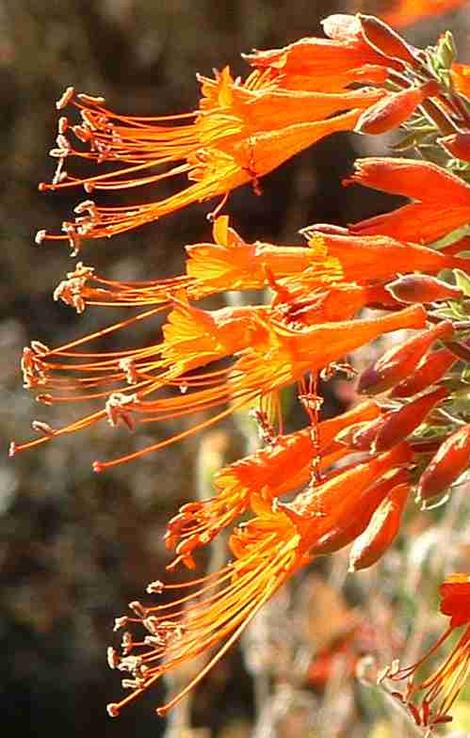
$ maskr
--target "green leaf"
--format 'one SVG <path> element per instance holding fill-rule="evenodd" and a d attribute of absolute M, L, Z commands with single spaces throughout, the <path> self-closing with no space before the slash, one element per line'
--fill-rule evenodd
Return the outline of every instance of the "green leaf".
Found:
<path fill-rule="evenodd" d="M 461 289 L 466 297 L 470 296 L 470 277 L 462 270 L 458 269 L 454 269 L 453 271 L 455 278 L 456 286 Z"/>

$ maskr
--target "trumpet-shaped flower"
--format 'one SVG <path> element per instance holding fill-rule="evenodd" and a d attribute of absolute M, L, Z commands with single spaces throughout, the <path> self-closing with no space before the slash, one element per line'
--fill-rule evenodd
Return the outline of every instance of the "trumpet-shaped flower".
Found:
<path fill-rule="evenodd" d="M 221 469 L 214 475 L 215 496 L 199 502 L 191 502 L 184 505 L 168 525 L 166 541 L 169 548 L 175 548 L 178 556 L 187 565 L 192 563 L 191 553 L 195 549 L 210 542 L 215 536 L 260 499 L 269 502 L 288 492 L 292 492 L 308 483 L 314 473 L 315 462 L 321 472 L 329 468 L 334 461 L 350 452 L 335 441 L 336 435 L 351 424 L 371 419 L 380 415 L 380 409 L 374 401 L 365 401 L 337 417 L 320 422 L 316 428 L 311 426 L 287 435 L 281 435 L 256 452 Z"/>
<path fill-rule="evenodd" d="M 357 348 L 387 332 L 405 328 L 419 328 L 425 325 L 426 313 L 421 306 L 417 305 L 382 317 L 322 324 L 297 330 L 275 322 L 264 321 L 265 330 L 256 331 L 252 337 L 255 343 L 237 354 L 236 361 L 228 368 L 210 371 L 202 375 L 182 374 L 170 383 L 184 393 L 178 396 L 146 400 L 145 396 L 154 390 L 153 382 L 144 379 L 144 387 L 134 386 L 132 393 L 118 393 L 110 395 L 104 408 L 69 425 L 20 446 L 13 443 L 10 454 L 43 443 L 57 436 L 87 427 L 107 417 L 112 426 L 121 421 L 131 428 L 138 417 L 140 422 L 157 422 L 172 417 L 179 417 L 214 408 L 220 408 L 215 415 L 171 437 L 112 461 L 94 463 L 95 471 L 140 457 L 185 437 L 224 418 L 236 409 L 261 398 L 268 398 L 287 385 L 300 381 L 309 372 L 315 373 Z M 42 401 L 50 402 L 55 401 L 47 394 Z M 230 407 L 220 410 L 221 406 L 228 403 Z M 60 401 L 70 401 L 68 396 Z"/>
<path fill-rule="evenodd" d="M 392 194 L 400 195 L 410 198 L 413 202 L 388 213 L 375 216 L 351 225 L 349 231 L 356 235 L 386 235 L 402 241 L 410 241 L 418 243 L 430 243 L 468 223 L 470 219 L 470 186 L 458 177 L 433 163 L 406 159 L 396 159 L 372 157 L 365 159 L 360 159 L 355 161 L 355 171 L 346 183 L 356 183 Z"/>
<path fill-rule="evenodd" d="M 368 43 L 362 31 L 362 26 L 357 16 L 332 15 L 323 22 L 323 29 L 328 38 L 307 37 L 280 49 L 253 52 L 243 56 L 258 72 L 263 80 L 267 78 L 282 88 L 297 90 L 342 90 L 355 83 L 385 83 L 390 68 L 401 69 L 403 64 L 398 60 L 388 57 L 374 46 Z"/>
<path fill-rule="evenodd" d="M 100 206 L 90 199 L 80 203 L 75 210 L 77 218 L 63 223 L 63 234 L 39 233 L 37 239 L 67 239 L 76 254 L 82 238 L 98 238 L 126 231 L 175 211 L 192 203 L 227 195 L 233 189 L 250 181 L 258 191 L 258 179 L 277 167 L 292 156 L 326 136 L 338 131 L 353 130 L 362 109 L 376 102 L 383 93 L 375 90 L 360 90 L 337 94 L 274 90 L 270 85 L 258 85 L 256 89 L 233 78 L 226 67 L 214 80 L 200 78 L 202 93 L 199 109 L 194 112 L 158 118 L 145 118 L 119 115 L 107 109 L 103 100 L 75 94 L 72 88 L 58 104 L 59 109 L 71 102 L 81 115 L 81 123 L 73 126 L 64 115 L 60 120 L 57 145 L 50 153 L 60 162 L 51 184 L 40 184 L 41 190 L 54 190 L 83 185 L 87 192 L 132 189 L 185 175 L 190 182 L 182 191 L 149 203 L 115 206 Z M 72 156 L 92 161 L 98 166 L 105 162 L 115 168 L 80 178 L 67 174 L 63 166 Z M 68 137 L 69 130 L 78 142 L 72 144 Z"/>
<path fill-rule="evenodd" d="M 398 448 L 365 462 L 354 470 L 351 478 L 339 475 L 331 483 L 309 488 L 299 496 L 299 502 L 274 508 L 260 499 L 255 506 L 256 516 L 237 527 L 228 542 L 235 559 L 218 572 L 182 585 L 164 585 L 160 582 L 149 584 L 148 593 L 177 590 L 175 599 L 165 604 L 149 607 L 137 602 L 130 604 L 136 617 L 117 618 L 117 628 L 133 624 L 142 625 L 146 634 L 138 641 L 128 632 L 123 633 L 122 656 L 110 648 L 109 661 L 111 667 L 131 674 L 132 679 L 124 679 L 123 686 L 131 690 L 128 696 L 108 706 L 109 715 L 114 716 L 167 673 L 215 647 L 215 652 L 189 683 L 156 712 L 164 714 L 177 703 L 195 686 L 234 643 L 254 616 L 292 574 L 310 561 L 316 541 L 331 528 L 337 530 L 339 523 L 338 510 L 350 525 L 353 508 L 356 512 L 359 534 L 367 525 L 373 511 L 360 504 L 372 483 L 382 476 L 393 475 L 393 469 L 407 463 L 410 457 L 409 448 Z M 349 513 L 344 516 L 345 500 L 349 500 Z M 382 490 L 382 497 L 387 493 L 385 484 Z"/>

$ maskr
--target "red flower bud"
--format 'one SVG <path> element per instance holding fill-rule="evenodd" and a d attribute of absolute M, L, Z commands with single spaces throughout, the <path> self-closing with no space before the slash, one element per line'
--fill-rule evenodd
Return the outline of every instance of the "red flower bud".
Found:
<path fill-rule="evenodd" d="M 356 125 L 355 130 L 362 133 L 375 135 L 384 133 L 397 127 L 406 121 L 426 98 L 437 95 L 440 90 L 438 83 L 432 80 L 419 87 L 411 88 L 388 95 L 364 111 L 360 116 Z"/>
<path fill-rule="evenodd" d="M 394 487 L 380 504 L 372 516 L 367 528 L 354 542 L 349 555 L 349 571 L 352 572 L 369 567 L 378 561 L 393 542 L 398 533 L 402 516 L 409 494 L 410 486 L 407 482 Z"/>
<path fill-rule="evenodd" d="M 448 338 L 453 334 L 453 327 L 451 321 L 444 321 L 390 349 L 375 362 L 363 371 L 359 378 L 358 387 L 358 393 L 376 394 L 384 392 L 408 377 L 415 369 L 423 356 L 437 339 Z"/>
<path fill-rule="evenodd" d="M 385 415 L 376 435 L 374 443 L 374 451 L 384 451 L 391 448 L 395 445 L 403 440 L 415 430 L 424 420 L 433 407 L 440 402 L 447 396 L 448 392 L 447 388 L 443 387 L 439 387 L 414 400 L 397 410 L 392 410 Z"/>
<path fill-rule="evenodd" d="M 363 35 L 368 44 L 385 55 L 405 62 L 414 66 L 417 64 L 413 49 L 408 43 L 387 24 L 383 21 L 373 16 L 358 14 L 358 17 L 361 23 Z"/>
<path fill-rule="evenodd" d="M 441 445 L 438 451 L 431 460 L 428 466 L 421 476 L 417 489 L 417 501 L 424 502 L 445 492 L 452 483 L 468 468 L 470 459 L 470 424 L 466 424 L 448 437 Z"/>
<path fill-rule="evenodd" d="M 439 143 L 442 144 L 446 151 L 456 158 L 465 161 L 470 161 L 470 132 L 467 131 L 463 132 L 459 132 L 439 139 Z"/>
<path fill-rule="evenodd" d="M 423 357 L 413 374 L 395 387 L 391 394 L 392 398 L 408 397 L 417 394 L 442 378 L 445 374 L 458 360 L 456 355 L 445 346 Z"/>
<path fill-rule="evenodd" d="M 386 289 L 393 297 L 401 302 L 408 303 L 428 303 L 436 301 L 451 299 L 458 299 L 462 297 L 462 290 L 455 286 L 449 284 L 429 275 L 421 274 L 410 274 L 405 275 L 394 281 L 386 285 Z"/>

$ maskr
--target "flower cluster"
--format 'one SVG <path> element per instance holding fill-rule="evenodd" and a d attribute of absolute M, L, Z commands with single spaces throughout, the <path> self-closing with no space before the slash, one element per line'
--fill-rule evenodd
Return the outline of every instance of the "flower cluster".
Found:
<path fill-rule="evenodd" d="M 146 455 L 215 423 L 237 410 L 254 404 L 263 444 L 256 452 L 221 469 L 215 474 L 213 498 L 184 505 L 167 526 L 166 545 L 175 553 L 170 567 L 196 568 L 194 553 L 229 526 L 231 560 L 220 570 L 175 586 L 153 581 L 147 592 L 163 596 L 161 605 L 130 604 L 132 615 L 118 618 L 115 627 L 124 629 L 121 654 L 110 648 L 109 665 L 125 673 L 129 695 L 107 708 L 113 716 L 155 682 L 181 664 L 211 650 L 210 658 L 189 684 L 157 711 L 162 714 L 179 701 L 226 652 L 267 600 L 293 573 L 320 555 L 330 554 L 350 544 L 350 571 L 372 566 L 395 540 L 411 492 L 423 509 L 442 503 L 469 463 L 470 421 L 456 400 L 462 362 L 469 361 L 467 226 L 470 220 L 470 68 L 454 62 L 452 40 L 447 33 L 433 49 L 416 50 L 385 23 L 371 16 L 332 15 L 323 22 L 326 38 L 307 37 L 280 49 L 255 52 L 244 57 L 252 69 L 245 80 L 234 79 L 227 67 L 210 79 L 200 77 L 201 98 L 196 111 L 154 119 L 121 115 L 106 108 L 104 100 L 67 89 L 56 105 L 60 111 L 71 105 L 73 118 L 60 116 L 56 146 L 50 153 L 59 162 L 51 184 L 41 184 L 42 191 L 82 186 L 88 194 L 134 188 L 185 175 L 188 183 L 180 192 L 146 204 L 103 206 L 91 199 L 81 202 L 59 233 L 38 232 L 36 240 L 66 240 L 76 256 L 83 240 L 116 235 L 199 201 L 221 197 L 213 213 L 213 241 L 188 245 L 185 275 L 140 283 L 110 281 L 79 261 L 53 293 L 81 314 L 89 305 L 137 308 L 139 312 L 96 333 L 52 349 L 35 340 L 23 351 L 23 382 L 45 405 L 94 402 L 97 409 L 58 429 L 36 420 L 37 439 L 10 446 L 12 454 L 103 422 L 129 427 L 190 416 L 185 429 L 126 455 L 93 463 L 96 472 Z M 375 135 L 400 128 L 404 134 L 400 150 L 419 149 L 423 158 L 370 157 L 358 160 L 344 185 L 357 184 L 405 197 L 411 202 L 392 211 L 343 227 L 321 224 L 305 227 L 303 246 L 246 242 L 220 213 L 233 189 L 249 182 L 259 195 L 261 178 L 295 154 L 339 130 Z M 438 674 L 413 687 L 403 699 L 422 725 L 444 722 L 467 670 L 469 636 L 467 631 Z M 142 347 L 110 352 L 83 350 L 84 344 L 165 313 L 161 339 Z M 336 418 L 322 420 L 319 380 L 327 381 L 341 372 L 354 382 L 362 400 Z M 468 582 L 458 577 L 443 584 L 444 612 L 451 615 L 451 628 L 468 623 Z M 407 329 L 409 334 L 356 376 L 352 353 L 387 333 Z M 283 432 L 280 394 L 287 386 L 294 386 L 307 418 L 306 428 L 287 434 Z M 200 301 L 209 296 L 254 289 L 269 295 L 268 301 L 209 310 Z M 97 165 L 89 176 L 78 178 L 66 170 L 75 157 Z M 425 693 L 420 711 L 412 701 L 418 691 Z M 450 152 L 445 168 L 435 153 Z M 394 671 L 387 676 L 400 679 L 408 670 Z M 128 626 L 144 632 L 135 639 Z"/>

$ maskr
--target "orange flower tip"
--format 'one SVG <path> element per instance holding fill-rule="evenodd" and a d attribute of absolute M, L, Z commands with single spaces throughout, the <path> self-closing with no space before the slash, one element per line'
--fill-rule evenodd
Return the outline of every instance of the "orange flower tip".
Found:
<path fill-rule="evenodd" d="M 105 464 L 101 461 L 95 460 L 92 465 L 93 471 L 98 474 L 102 472 L 105 468 Z"/>
<path fill-rule="evenodd" d="M 169 708 L 166 706 L 161 706 L 157 708 L 156 707 L 155 713 L 160 717 L 164 717 L 167 715 Z"/>
<path fill-rule="evenodd" d="M 9 458 L 13 458 L 16 455 L 18 450 L 18 446 L 16 442 L 14 441 L 12 441 L 9 446 L 8 454 Z"/>
<path fill-rule="evenodd" d="M 109 703 L 106 708 L 108 715 L 113 718 L 118 717 L 120 713 L 120 709 L 118 705 L 115 703 Z"/>
<path fill-rule="evenodd" d="M 357 16 L 361 24 L 363 35 L 368 44 L 383 54 L 394 59 L 404 62 L 416 67 L 419 63 L 416 58 L 414 49 L 398 34 L 385 22 L 374 16 L 359 13 Z"/>

